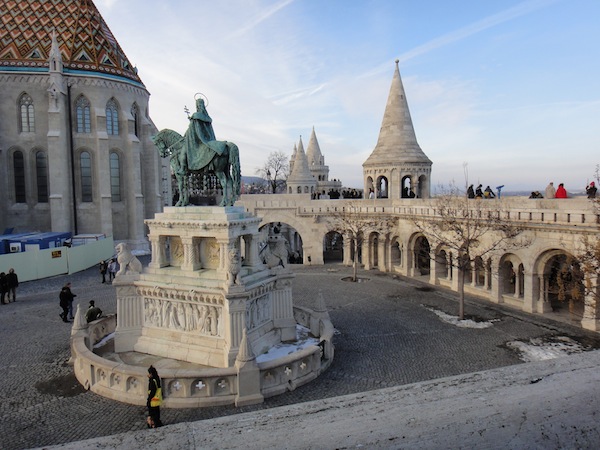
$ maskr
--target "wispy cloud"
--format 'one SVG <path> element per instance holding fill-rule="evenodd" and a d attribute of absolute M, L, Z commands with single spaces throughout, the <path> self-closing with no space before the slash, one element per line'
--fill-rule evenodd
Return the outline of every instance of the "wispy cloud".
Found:
<path fill-rule="evenodd" d="M 563 0 L 529 0 L 493 15 L 484 18 L 476 22 L 441 36 L 414 48 L 402 54 L 398 58 L 401 63 L 446 46 L 470 37 L 488 29 L 549 6 Z M 365 73 L 360 76 L 362 78 L 367 78 L 385 71 L 389 71 L 389 61 L 387 61 L 376 68 Z"/>
<path fill-rule="evenodd" d="M 253 29 L 262 22 L 268 19 L 275 14 L 280 10 L 291 4 L 295 0 L 282 0 L 272 6 L 261 11 L 256 15 L 245 25 L 227 37 L 232 38 L 238 37 Z"/>

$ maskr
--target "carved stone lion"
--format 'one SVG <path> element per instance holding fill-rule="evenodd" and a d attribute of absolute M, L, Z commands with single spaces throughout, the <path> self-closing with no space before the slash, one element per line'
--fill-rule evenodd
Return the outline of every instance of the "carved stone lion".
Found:
<path fill-rule="evenodd" d="M 117 259 L 119 266 L 119 270 L 116 275 L 117 276 L 123 275 L 127 272 L 132 273 L 141 273 L 142 269 L 142 265 L 138 258 L 132 254 L 125 243 L 120 243 L 115 246 L 115 250 L 117 251 Z"/>
<path fill-rule="evenodd" d="M 227 265 L 227 274 L 229 285 L 241 285 L 241 280 L 239 275 L 240 269 L 240 260 L 239 251 L 235 248 L 229 250 Z"/>

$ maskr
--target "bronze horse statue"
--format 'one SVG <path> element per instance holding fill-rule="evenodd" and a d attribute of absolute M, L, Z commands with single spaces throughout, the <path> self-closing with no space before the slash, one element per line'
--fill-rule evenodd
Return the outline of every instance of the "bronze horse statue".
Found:
<path fill-rule="evenodd" d="M 226 141 L 218 141 L 214 140 L 205 142 L 196 140 L 196 145 L 190 145 L 190 138 L 188 134 L 191 130 L 187 131 L 185 136 L 181 136 L 178 132 L 168 129 L 164 129 L 152 138 L 159 151 L 160 157 L 168 157 L 175 176 L 180 194 L 179 200 L 175 206 L 189 206 L 189 177 L 190 173 L 213 171 L 221 184 L 223 191 L 223 197 L 219 206 L 232 206 L 240 195 L 241 177 L 239 155 L 239 150 L 236 144 Z M 216 146 L 218 151 L 213 150 Z"/>

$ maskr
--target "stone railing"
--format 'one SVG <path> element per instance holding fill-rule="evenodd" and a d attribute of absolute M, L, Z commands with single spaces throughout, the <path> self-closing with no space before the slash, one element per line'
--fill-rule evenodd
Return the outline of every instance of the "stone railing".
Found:
<path fill-rule="evenodd" d="M 104 358 L 93 351 L 95 345 L 104 339 L 109 340 L 116 327 L 116 316 L 112 315 L 84 325 L 77 316 L 71 338 L 72 360 L 76 377 L 85 388 L 105 397 L 134 405 L 145 405 L 147 393 L 147 367 L 136 366 Z M 314 379 L 333 362 L 333 326 L 326 311 L 314 311 L 304 308 L 294 307 L 294 316 L 299 324 L 311 329 L 311 334 L 319 339 L 319 345 L 313 345 L 281 358 L 260 363 L 250 361 L 259 370 L 260 390 L 256 397 L 260 399 L 290 391 Z M 182 408 L 238 404 L 239 398 L 238 386 L 244 383 L 245 371 L 236 366 L 226 368 L 170 369 L 161 369 L 159 373 L 163 384 L 164 407 Z"/>

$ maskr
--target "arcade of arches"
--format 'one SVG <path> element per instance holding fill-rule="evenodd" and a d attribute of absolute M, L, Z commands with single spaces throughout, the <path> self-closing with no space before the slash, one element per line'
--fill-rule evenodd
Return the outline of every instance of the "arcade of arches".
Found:
<path fill-rule="evenodd" d="M 416 202 L 427 203 L 417 199 L 395 200 L 312 200 L 289 195 L 270 196 L 243 196 L 241 202 L 245 208 L 263 218 L 263 224 L 283 222 L 286 236 L 298 258 L 295 262 L 317 265 L 335 262 L 351 265 L 356 257 L 364 270 L 376 270 L 396 273 L 455 291 L 458 291 L 458 276 L 453 252 L 442 246 L 436 246 L 409 221 L 406 214 Z M 517 198 L 508 214 L 517 220 L 526 221 L 526 231 L 533 244 L 522 249 L 496 253 L 485 259 L 475 258 L 465 273 L 465 293 L 477 296 L 531 313 L 560 316 L 591 330 L 600 331 L 600 303 L 590 294 L 585 293 L 584 278 L 576 256 L 581 253 L 581 237 L 587 233 L 597 233 L 597 219 L 594 211 L 583 199 L 564 202 L 551 212 L 531 209 L 531 205 Z M 328 222 L 328 215 L 345 209 L 365 213 L 392 214 L 400 220 L 392 233 L 382 235 L 376 230 L 366 230 L 357 256 L 353 251 L 353 237 L 344 230 L 333 230 Z"/>

